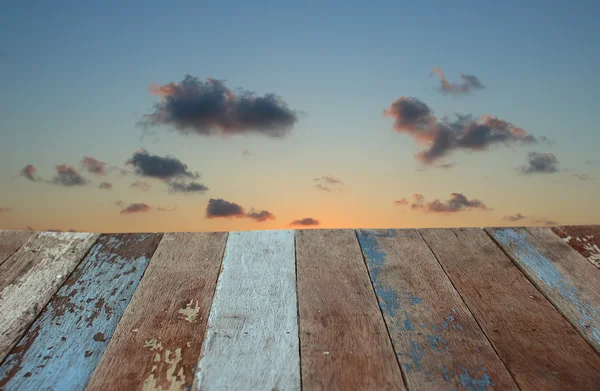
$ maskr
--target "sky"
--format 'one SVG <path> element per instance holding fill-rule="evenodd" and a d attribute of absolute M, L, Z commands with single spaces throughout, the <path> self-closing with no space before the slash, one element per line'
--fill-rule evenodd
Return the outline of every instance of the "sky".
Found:
<path fill-rule="evenodd" d="M 0 8 L 0 229 L 67 230 L 102 232 L 171 231 L 220 231 L 303 228 L 383 228 L 581 224 L 600 224 L 600 208 L 594 206 L 600 192 L 600 133 L 596 119 L 600 94 L 598 36 L 599 1 L 495 1 L 251 2 L 143 1 L 115 2 L 37 1 L 1 2 Z"/>

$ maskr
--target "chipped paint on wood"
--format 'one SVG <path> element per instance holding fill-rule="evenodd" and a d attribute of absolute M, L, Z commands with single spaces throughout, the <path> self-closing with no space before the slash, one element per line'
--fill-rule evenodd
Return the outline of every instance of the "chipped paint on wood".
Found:
<path fill-rule="evenodd" d="M 561 227 L 553 227 L 552 230 L 555 233 L 574 249 L 578 252 L 595 266 L 600 269 L 600 226 L 563 226 Z"/>
<path fill-rule="evenodd" d="M 13 254 L 25 243 L 35 234 L 30 231 L 20 231 L 0 230 L 0 265 Z"/>
<path fill-rule="evenodd" d="M 548 229 L 529 229 L 496 228 L 487 230 L 509 256 L 540 290 L 571 323 L 600 355 L 600 291 L 592 287 L 600 287 L 600 275 L 593 266 L 583 260 L 578 253 L 568 246 Z"/>
<path fill-rule="evenodd" d="M 40 384 L 49 389 L 78 390 L 85 386 L 103 352 L 141 277 L 160 239 L 160 234 L 147 236 L 140 242 L 140 234 L 102 235 L 84 259 L 51 300 L 23 338 L 7 357 L 0 369 L 0 388 L 6 390 L 37 389 Z M 119 291 L 114 295 L 110 294 L 115 287 Z"/>
<path fill-rule="evenodd" d="M 450 389 L 481 390 L 496 386 L 503 389 L 518 389 L 504 365 L 496 354 L 482 331 L 425 242 L 417 230 L 407 229 L 403 230 L 357 230 L 357 234 L 377 297 L 409 389 Z"/>
<path fill-rule="evenodd" d="M 0 266 L 0 364 L 9 352 L 60 286 L 77 265 L 87 250 L 91 247 L 97 236 L 93 234 L 73 233 L 62 233 L 49 236 L 44 233 L 38 233 L 29 240 L 15 253 Z"/>
<path fill-rule="evenodd" d="M 201 359 L 198 366 L 194 387 L 200 390 L 227 389 L 275 389 L 300 390 L 300 373 L 294 246 L 294 231 L 254 231 L 229 233 L 222 268 L 208 322 L 208 326 Z"/>
<path fill-rule="evenodd" d="M 205 333 L 206 324 L 212 301 L 223 255 L 227 233 L 165 233 L 131 301 L 87 386 L 86 391 L 99 390 L 166 390 L 183 389 L 188 390 L 192 387 Z"/>

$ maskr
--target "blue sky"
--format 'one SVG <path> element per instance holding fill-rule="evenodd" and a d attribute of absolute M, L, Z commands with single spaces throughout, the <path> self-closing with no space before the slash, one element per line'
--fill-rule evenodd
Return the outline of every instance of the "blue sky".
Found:
<path fill-rule="evenodd" d="M 428 190 L 433 197 L 444 197 L 454 191 L 488 194 L 473 177 L 494 176 L 503 189 L 525 185 L 513 171 L 529 151 L 553 152 L 563 168 L 594 174 L 584 160 L 595 159 L 600 141 L 595 110 L 600 98 L 600 81 L 596 67 L 600 63 L 598 15 L 600 2 L 578 1 L 575 5 L 560 1 L 348 2 L 191 2 L 130 2 L 20 1 L 0 4 L 0 86 L 1 181 L 9 191 L 0 203 L 18 203 L 6 225 L 30 224 L 15 209 L 30 208 L 19 200 L 32 189 L 13 179 L 24 165 L 32 163 L 49 177 L 58 163 L 76 165 L 84 155 L 120 165 L 141 147 L 159 155 L 172 154 L 203 174 L 213 192 L 193 202 L 204 205 L 207 198 L 226 193 L 243 203 L 273 202 L 271 194 L 280 185 L 300 190 L 286 180 L 291 176 L 301 177 L 310 193 L 312 177 L 329 174 L 342 177 L 352 189 L 338 196 L 363 205 L 361 189 L 378 187 L 370 181 L 401 177 L 405 183 L 392 189 L 381 185 L 381 191 L 397 191 L 389 200 Z M 147 91 L 150 83 L 180 82 L 186 74 L 225 80 L 230 88 L 239 87 L 261 94 L 275 92 L 302 114 L 292 134 L 283 141 L 248 135 L 225 138 L 184 136 L 166 130 L 142 140 L 136 123 L 158 99 Z M 484 153 L 456 153 L 445 160 L 459 163 L 454 170 L 421 173 L 413 155 L 420 149 L 410 137 L 393 131 L 391 119 L 382 117 L 382 110 L 400 96 L 414 96 L 427 103 L 439 118 L 456 112 L 493 115 L 518 125 L 534 136 L 546 136 L 557 143 L 550 146 L 495 148 Z M 439 80 L 428 73 L 438 65 L 450 81 L 457 81 L 461 73 L 476 75 L 487 88 L 468 95 L 455 97 L 438 93 Z M 540 192 L 562 173 L 533 180 Z M 577 183 L 582 192 L 598 194 L 598 184 Z M 370 222 L 359 215 L 347 224 L 360 227 Z M 252 152 L 252 159 L 241 160 L 240 154 L 245 148 Z M 536 204 L 533 196 L 513 208 Z M 189 198 L 173 202 L 192 204 Z M 135 195 L 122 194 L 133 202 Z"/>

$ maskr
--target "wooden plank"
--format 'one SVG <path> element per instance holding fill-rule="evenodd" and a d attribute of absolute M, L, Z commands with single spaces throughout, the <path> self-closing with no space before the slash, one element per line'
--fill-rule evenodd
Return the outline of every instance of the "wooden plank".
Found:
<path fill-rule="evenodd" d="M 165 233 L 134 295 L 95 371 L 85 390 L 162 390 L 191 389 L 195 367 L 198 361 L 225 245 L 227 232 L 215 233 Z"/>
<path fill-rule="evenodd" d="M 86 233 L 65 233 L 41 232 L 36 234 L 24 245 L 0 266 L 0 364 L 12 348 L 74 269 L 97 238 L 97 235 Z"/>
<path fill-rule="evenodd" d="M 358 230 L 357 234 L 382 311 L 409 389 L 451 390 L 464 389 L 468 390 L 487 389 L 518 390 L 516 384 L 437 261 L 429 248 L 416 229 L 402 230 Z"/>
<path fill-rule="evenodd" d="M 571 323 L 600 355 L 600 276 L 595 267 L 557 236 L 547 227 L 526 228 L 486 228 L 486 230 L 502 248 L 505 252 L 530 280 Z"/>
<path fill-rule="evenodd" d="M 558 389 L 563 390 L 596 390 L 600 384 L 600 358 L 567 321 L 552 305 L 528 280 L 483 230 L 474 228 L 454 229 L 420 229 L 421 233 L 459 293 L 521 389 L 526 390 Z"/>
<path fill-rule="evenodd" d="M 374 293 L 355 232 L 351 230 L 298 230 L 296 234 L 296 243 L 298 298 L 300 321 L 300 330 L 302 381 L 303 389 L 338 390 L 400 390 L 405 389 L 399 365 Z"/>
<path fill-rule="evenodd" d="M 0 230 L 0 265 L 13 254 L 28 240 L 35 234 L 31 231 L 20 231 L 4 230 Z"/>
<path fill-rule="evenodd" d="M 555 233 L 596 267 L 600 270 L 600 226 L 596 225 L 597 226 L 570 226 L 552 227 L 552 231 Z"/>
<path fill-rule="evenodd" d="M 42 389 L 81 390 L 85 386 L 113 333 L 160 239 L 163 234 L 117 234 L 101 236 L 85 258 L 51 300 L 0 368 L 0 390 L 31 390 Z"/>
<path fill-rule="evenodd" d="M 298 344 L 297 303 L 295 284 L 294 231 L 251 231 L 229 233 L 221 273 L 219 278 L 208 322 L 208 328 L 198 369 L 193 387 L 202 390 L 224 389 L 239 390 L 243 389 L 262 390 L 300 390 L 300 369 Z"/>

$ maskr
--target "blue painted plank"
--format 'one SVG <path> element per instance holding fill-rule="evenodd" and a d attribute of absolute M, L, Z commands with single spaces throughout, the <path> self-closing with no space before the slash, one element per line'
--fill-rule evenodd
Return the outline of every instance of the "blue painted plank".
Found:
<path fill-rule="evenodd" d="M 32 390 L 41 389 L 68 390 L 80 390 L 84 388 L 109 341 L 143 274 L 163 234 L 120 234 L 101 236 L 84 259 L 67 280 L 6 359 L 0 369 L 0 390 Z"/>
<path fill-rule="evenodd" d="M 374 288 L 407 384 L 408 389 L 462 390 L 477 391 L 496 387 L 500 389 L 518 389 L 509 372 L 495 352 L 474 318 L 429 248 L 417 230 L 356 230 Z"/>
<path fill-rule="evenodd" d="M 600 355 L 600 274 L 596 268 L 556 235 L 548 228 L 491 228 L 486 230 L 530 280 L 569 321 L 596 351 Z"/>

